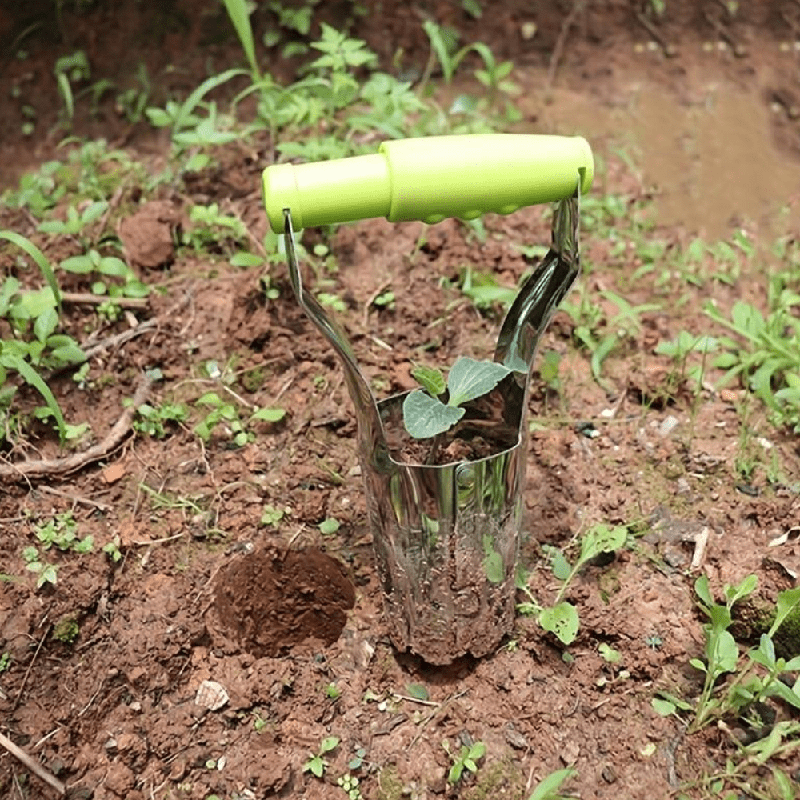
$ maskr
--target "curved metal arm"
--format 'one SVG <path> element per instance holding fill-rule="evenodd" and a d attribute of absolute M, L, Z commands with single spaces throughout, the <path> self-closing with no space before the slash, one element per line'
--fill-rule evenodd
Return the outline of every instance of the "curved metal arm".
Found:
<path fill-rule="evenodd" d="M 343 365 L 345 378 L 349 393 L 356 409 L 362 448 L 373 455 L 378 447 L 385 444 L 385 436 L 375 401 L 367 382 L 359 368 L 347 336 L 338 324 L 328 316 L 320 304 L 303 286 L 297 257 L 290 208 L 284 210 L 284 239 L 288 261 L 290 282 L 300 305 L 308 317 L 328 341 L 339 356 Z"/>

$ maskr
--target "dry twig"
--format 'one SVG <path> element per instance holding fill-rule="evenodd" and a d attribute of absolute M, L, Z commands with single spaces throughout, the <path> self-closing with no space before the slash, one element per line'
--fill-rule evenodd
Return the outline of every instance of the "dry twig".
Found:
<path fill-rule="evenodd" d="M 95 305 L 101 305 L 104 303 L 111 303 L 122 308 L 145 309 L 149 307 L 149 300 L 146 298 L 134 298 L 114 297 L 85 293 L 81 293 L 61 292 L 61 298 L 64 303 Z"/>
<path fill-rule="evenodd" d="M 144 373 L 135 392 L 131 405 L 124 410 L 120 417 L 102 441 L 82 452 L 59 458 L 24 461 L 16 464 L 0 463 L 0 482 L 6 482 L 55 476 L 61 477 L 75 472 L 93 462 L 103 459 L 121 443 L 131 426 L 137 408 L 144 403 L 152 383 L 152 378 Z"/>
<path fill-rule="evenodd" d="M 11 755 L 18 759 L 21 763 L 62 796 L 66 795 L 66 786 L 48 771 L 38 762 L 18 747 L 9 739 L 0 732 L 0 745 L 6 749 Z"/>
<path fill-rule="evenodd" d="M 545 86 L 545 94 L 548 94 L 552 87 L 565 44 L 568 35 L 579 13 L 583 11 L 586 4 L 586 0 L 576 0 L 571 10 L 563 22 L 551 56 Z"/>

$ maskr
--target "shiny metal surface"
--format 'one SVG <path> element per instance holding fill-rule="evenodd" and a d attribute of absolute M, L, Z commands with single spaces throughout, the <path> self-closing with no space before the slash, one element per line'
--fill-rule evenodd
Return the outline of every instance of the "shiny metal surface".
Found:
<path fill-rule="evenodd" d="M 410 649 L 431 664 L 446 664 L 463 655 L 483 656 L 493 651 L 513 626 L 516 570 L 526 461 L 528 386 L 537 344 L 555 309 L 579 274 L 578 196 L 559 201 L 554 212 L 551 249 L 520 290 L 502 325 L 494 358 L 514 370 L 499 386 L 488 414 L 500 451 L 479 460 L 436 465 L 404 463 L 390 446 L 386 433 L 402 429 L 402 394 L 376 403 L 345 335 L 302 285 L 289 212 L 285 211 L 285 238 L 291 282 L 302 308 L 339 355 L 358 420 L 358 448 L 377 563 L 384 595 L 385 617 L 393 643 L 401 650 Z M 487 425 L 485 397 L 469 405 L 458 427 L 462 436 Z"/>

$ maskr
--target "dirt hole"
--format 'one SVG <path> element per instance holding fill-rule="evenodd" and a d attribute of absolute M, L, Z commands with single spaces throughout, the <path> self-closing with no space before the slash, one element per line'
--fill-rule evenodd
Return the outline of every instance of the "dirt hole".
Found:
<path fill-rule="evenodd" d="M 346 622 L 346 611 L 354 606 L 355 591 L 341 564 L 318 549 L 288 550 L 270 549 L 239 558 L 220 571 L 215 590 L 215 607 L 220 623 L 231 637 L 236 638 L 244 649 L 257 657 L 276 657 L 304 642 L 315 640 L 327 646 L 338 640 Z"/>

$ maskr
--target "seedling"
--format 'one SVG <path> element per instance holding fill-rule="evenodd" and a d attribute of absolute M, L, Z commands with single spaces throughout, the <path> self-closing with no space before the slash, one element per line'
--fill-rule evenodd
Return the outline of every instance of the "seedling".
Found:
<path fill-rule="evenodd" d="M 511 371 L 506 365 L 490 361 L 479 361 L 466 357 L 459 357 L 450 370 L 446 385 L 441 371 L 429 368 L 415 369 L 413 375 L 425 388 L 412 391 L 403 401 L 403 418 L 406 429 L 411 436 L 418 439 L 429 438 L 450 430 L 465 414 L 465 404 L 491 392 Z M 445 394 L 446 389 L 447 395 L 446 403 L 437 398 Z"/>
<path fill-rule="evenodd" d="M 0 656 L 0 674 L 6 672 L 10 667 L 12 658 L 10 652 L 4 651 Z"/>
<path fill-rule="evenodd" d="M 739 585 L 723 587 L 724 604 L 716 603 L 711 593 L 707 577 L 702 575 L 695 583 L 700 609 L 709 620 L 704 627 L 706 640 L 703 659 L 692 658 L 690 664 L 705 675 L 702 692 L 694 704 L 665 692 L 653 700 L 654 709 L 665 716 L 679 711 L 691 714 L 693 718 L 688 730 L 692 732 L 699 730 L 715 720 L 728 716 L 746 716 L 747 711 L 768 698 L 776 697 L 796 709 L 800 709 L 800 680 L 784 683 L 785 674 L 800 671 L 800 655 L 787 660 L 776 656 L 773 638 L 784 622 L 800 608 L 800 588 L 786 590 L 778 595 L 774 617 L 769 630 L 761 635 L 758 647 L 751 648 L 747 653 L 749 662 L 743 669 L 739 669 L 740 649 L 730 631 L 733 605 L 754 592 L 757 587 L 756 575 L 748 575 Z M 733 678 L 724 684 L 718 685 L 722 677 L 735 672 Z"/>
<path fill-rule="evenodd" d="M 517 605 L 518 611 L 523 614 L 536 616 L 543 629 L 552 633 L 565 645 L 571 644 L 576 638 L 579 628 L 579 616 L 576 607 L 563 599 L 573 579 L 586 564 L 601 555 L 607 553 L 612 553 L 625 545 L 627 538 L 627 528 L 620 526 L 612 528 L 603 524 L 598 524 L 589 529 L 582 537 L 580 553 L 574 565 L 570 565 L 563 552 L 555 547 L 548 548 L 553 575 L 562 583 L 552 606 L 543 607 L 532 596 L 523 578 L 516 585 L 528 595 L 529 601 Z M 613 657 L 613 652 L 610 647 L 606 655 Z"/>
<path fill-rule="evenodd" d="M 568 800 L 570 796 L 562 794 L 561 788 L 564 783 L 577 774 L 575 770 L 570 768 L 555 771 L 549 775 L 539 783 L 533 793 L 529 796 L 528 800 Z"/>
<path fill-rule="evenodd" d="M 447 782 L 453 786 L 461 781 L 464 771 L 474 774 L 478 772 L 478 762 L 485 756 L 486 750 L 486 746 L 482 741 L 478 741 L 468 746 L 463 744 L 459 751 L 455 753 L 451 752 L 448 742 L 446 740 L 441 744 L 450 758 L 452 763 L 448 773 Z"/>
<path fill-rule="evenodd" d="M 318 778 L 322 778 L 328 766 L 328 762 L 324 759 L 324 755 L 335 749 L 338 745 L 340 740 L 335 736 L 330 736 L 323 739 L 317 754 L 311 753 L 310 759 L 303 765 L 303 772 L 310 772 Z"/>
<path fill-rule="evenodd" d="M 349 799 L 350 800 L 362 800 L 362 794 L 359 785 L 359 778 L 348 773 L 337 778 L 337 783 L 343 790 Z"/>

